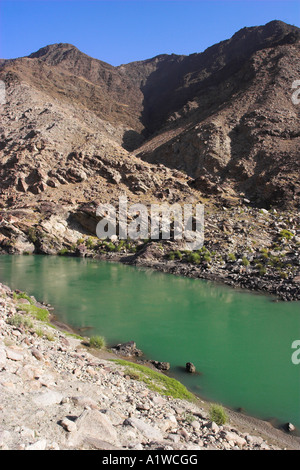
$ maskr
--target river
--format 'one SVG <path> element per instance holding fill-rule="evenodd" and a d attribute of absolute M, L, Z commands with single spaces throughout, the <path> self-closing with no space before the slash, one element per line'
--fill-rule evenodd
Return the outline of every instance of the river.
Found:
<path fill-rule="evenodd" d="M 115 263 L 76 258 L 37 256 L 5 256 L 0 257 L 0 281 L 14 288 L 22 290 L 53 306 L 58 320 L 70 325 L 84 336 L 103 335 L 110 346 L 133 339 L 149 359 L 171 362 L 170 374 L 182 382 L 193 392 L 204 398 L 244 412 L 259 418 L 271 420 L 276 424 L 291 422 L 300 428 L 300 366 L 292 363 L 292 342 L 300 338 L 300 302 L 275 302 L 273 297 L 239 290 L 200 279 L 191 279 Z M 199 374 L 187 374 L 184 370 L 186 362 L 194 363 Z"/>

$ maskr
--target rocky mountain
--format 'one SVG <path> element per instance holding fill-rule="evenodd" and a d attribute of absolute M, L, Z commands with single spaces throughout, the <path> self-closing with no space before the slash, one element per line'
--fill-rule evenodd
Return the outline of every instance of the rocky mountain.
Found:
<path fill-rule="evenodd" d="M 250 200 L 261 206 L 280 206 L 299 205 L 299 108 L 291 102 L 292 84 L 299 76 L 300 57 L 299 44 L 299 29 L 277 21 L 262 27 L 246 28 L 238 32 L 230 39 L 207 49 L 204 53 L 172 59 L 172 73 L 163 77 L 162 67 L 148 81 L 145 94 L 148 99 L 148 118 L 151 123 L 150 130 L 157 133 L 138 150 L 139 157 L 151 162 L 161 162 L 170 167 L 177 167 L 196 179 L 194 185 L 207 194 L 212 192 L 221 193 L 229 186 L 237 192 L 244 192 Z M 157 81 L 151 90 L 155 75 Z"/>
<path fill-rule="evenodd" d="M 0 65 L 0 79 L 6 83 L 7 103 L 1 110 L 1 187 L 3 199 L 18 199 L 19 193 L 38 193 L 64 184 L 79 183 L 98 174 L 111 179 L 111 171 L 103 170 L 102 157 L 108 158 L 109 166 L 123 165 L 116 162 L 116 156 L 147 168 L 140 160 L 180 170 L 188 176 L 190 186 L 205 196 L 221 196 L 229 199 L 242 193 L 255 204 L 262 207 L 276 206 L 291 207 L 299 205 L 299 108 L 291 102 L 292 82 L 299 78 L 300 57 L 299 50 L 300 29 L 276 20 L 263 26 L 242 29 L 231 38 L 209 48 L 204 52 L 187 56 L 163 55 L 147 60 L 114 67 L 84 54 L 71 44 L 56 44 L 45 47 L 27 57 L 3 61 Z M 116 184 L 125 179 L 122 175 L 116 177 Z M 141 169 L 136 172 L 137 178 L 143 178 Z M 68 193 L 73 194 L 73 188 L 68 188 Z"/>

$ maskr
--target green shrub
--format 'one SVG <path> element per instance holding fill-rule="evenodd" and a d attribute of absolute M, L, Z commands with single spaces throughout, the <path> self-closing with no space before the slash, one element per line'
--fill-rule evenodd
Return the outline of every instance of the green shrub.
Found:
<path fill-rule="evenodd" d="M 91 237 L 87 239 L 85 243 L 85 244 L 87 248 L 92 250 L 93 249 L 96 247 L 96 244 L 93 238 L 91 238 Z"/>
<path fill-rule="evenodd" d="M 180 260 L 181 260 L 183 256 L 181 252 L 178 250 L 177 249 L 174 253 L 176 258 Z"/>
<path fill-rule="evenodd" d="M 229 253 L 228 256 L 228 260 L 231 261 L 236 261 L 236 257 L 235 254 L 231 253 Z"/>
<path fill-rule="evenodd" d="M 244 256 L 242 260 L 242 263 L 244 267 L 249 266 L 250 263 L 248 259 L 246 259 L 248 258 Z"/>
<path fill-rule="evenodd" d="M 290 239 L 294 236 L 293 233 L 288 230 L 284 229 L 282 231 L 281 229 L 279 236 L 280 240 L 286 239 L 287 241 L 292 240 Z"/>
<path fill-rule="evenodd" d="M 106 346 L 106 342 L 104 337 L 100 336 L 93 336 L 92 338 L 91 336 L 89 343 L 90 347 L 98 349 L 104 349 Z"/>
<path fill-rule="evenodd" d="M 224 409 L 221 405 L 213 404 L 210 407 L 209 414 L 210 420 L 214 422 L 218 425 L 224 425 L 228 421 L 228 417 Z"/>
<path fill-rule="evenodd" d="M 281 270 L 280 275 L 281 279 L 287 279 L 288 278 L 288 274 L 286 272 L 282 271 Z"/>
<path fill-rule="evenodd" d="M 199 264 L 201 260 L 201 258 L 199 254 L 200 253 L 193 252 L 188 255 L 188 262 L 195 264 Z"/>
<path fill-rule="evenodd" d="M 212 260 L 209 254 L 207 252 L 205 255 L 204 253 L 203 259 L 205 262 L 210 263 L 211 263 Z"/>

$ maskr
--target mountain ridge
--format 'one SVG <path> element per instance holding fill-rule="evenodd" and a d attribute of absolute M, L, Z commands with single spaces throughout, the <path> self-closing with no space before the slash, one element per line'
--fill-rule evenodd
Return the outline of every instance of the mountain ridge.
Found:
<path fill-rule="evenodd" d="M 40 104 L 48 102 L 77 114 L 89 114 L 89 123 L 81 120 L 88 136 L 89 125 L 94 135 L 98 129 L 124 151 L 152 164 L 160 164 L 182 171 L 195 181 L 191 184 L 206 196 L 229 191 L 229 195 L 243 193 L 255 204 L 268 207 L 272 205 L 292 206 L 299 203 L 298 163 L 299 133 L 299 110 L 291 101 L 291 85 L 298 77 L 300 28 L 275 20 L 263 26 L 246 27 L 238 31 L 230 38 L 211 46 L 202 52 L 188 55 L 161 54 L 149 59 L 114 66 L 81 52 L 77 47 L 67 43 L 47 45 L 26 57 L 6 60 L 0 66 L 0 77 L 6 84 L 8 93 L 19 85 L 39 97 Z M 43 127 L 41 115 L 35 115 L 27 124 L 27 140 L 36 141 L 39 133 L 29 133 L 33 129 Z M 17 129 L 9 136 L 14 126 L 8 118 L 3 134 L 1 147 L 7 155 L 9 138 L 17 138 Z M 64 139 L 56 135 L 54 140 L 64 147 L 63 141 L 71 142 L 67 134 Z M 69 115 L 63 118 L 67 129 L 69 119 Z M 49 136 L 45 129 L 44 140 L 48 140 Z M 30 103 L 24 105 L 23 114 Z M 56 118 L 53 113 L 53 127 Z"/>

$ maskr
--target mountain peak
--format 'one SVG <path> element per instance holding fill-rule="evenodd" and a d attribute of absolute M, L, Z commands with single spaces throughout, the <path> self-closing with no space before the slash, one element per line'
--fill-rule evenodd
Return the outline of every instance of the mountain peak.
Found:
<path fill-rule="evenodd" d="M 260 48 L 267 47 L 281 43 L 290 43 L 292 38 L 294 38 L 294 42 L 299 39 L 300 35 L 300 30 L 298 27 L 291 25 L 279 20 L 274 20 L 264 25 L 251 27 L 247 27 L 243 28 L 235 33 L 231 39 L 239 41 L 244 40 L 250 43 L 249 46 L 253 48 Z"/>
<path fill-rule="evenodd" d="M 39 58 L 44 57 L 57 52 L 61 52 L 70 50 L 79 51 L 74 45 L 66 43 L 56 43 L 54 44 L 48 45 L 41 48 L 37 51 L 33 53 L 28 56 L 30 58 Z"/>

